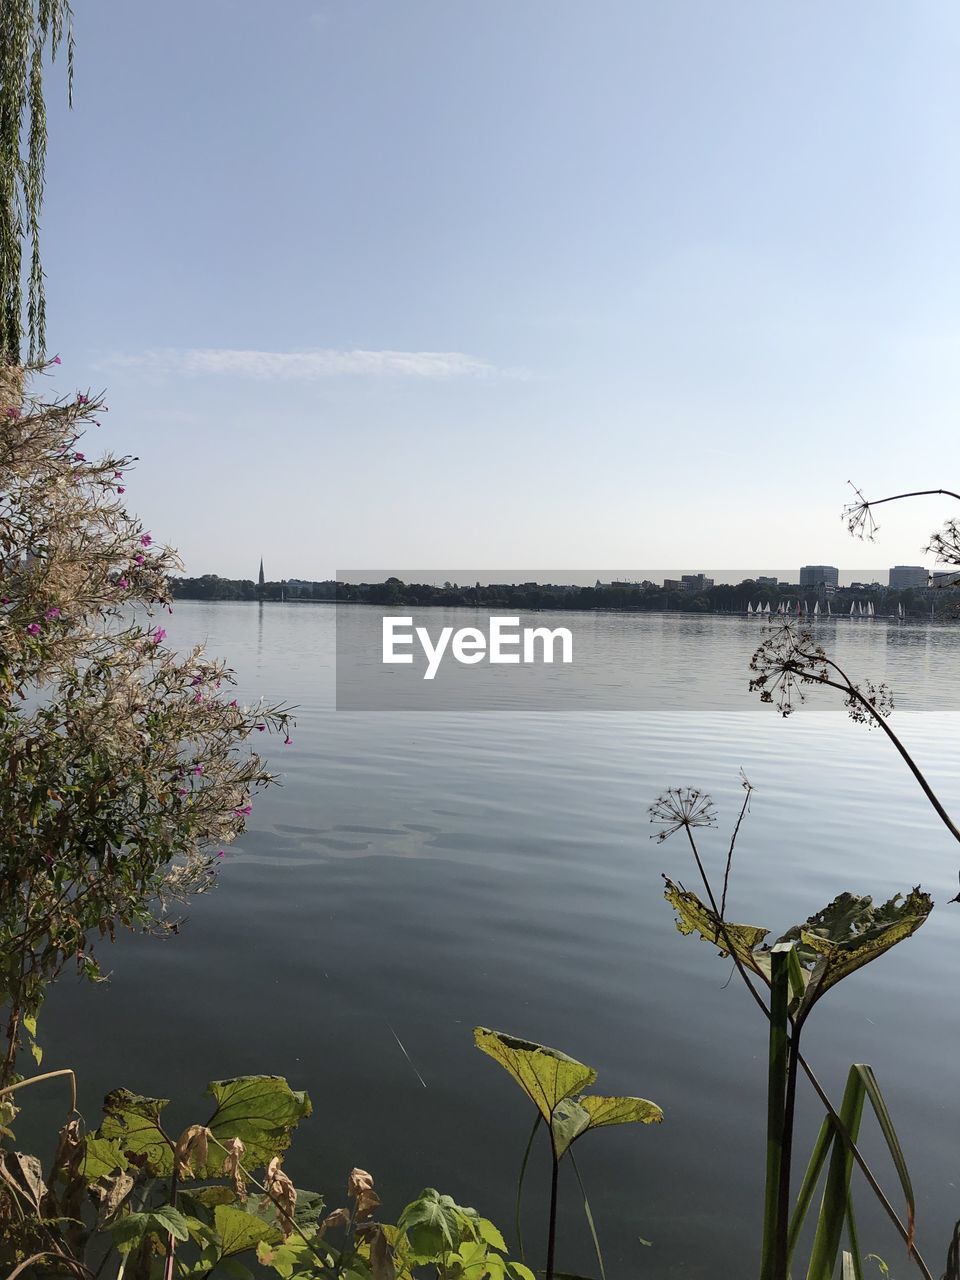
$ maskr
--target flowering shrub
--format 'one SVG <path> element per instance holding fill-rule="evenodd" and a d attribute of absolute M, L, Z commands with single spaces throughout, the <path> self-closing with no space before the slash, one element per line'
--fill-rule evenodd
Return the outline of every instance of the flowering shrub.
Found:
<path fill-rule="evenodd" d="M 253 731 L 279 731 L 289 740 L 289 711 L 279 706 L 242 707 L 228 695 L 233 673 L 198 648 L 183 656 L 168 649 L 154 612 L 168 604 L 168 575 L 180 565 L 172 550 L 158 545 L 122 505 L 123 475 L 134 459 L 108 455 L 93 459 L 78 448 L 87 426 L 106 410 L 99 395 L 44 402 L 29 387 L 50 366 L 0 366 L 0 944 L 0 1004 L 6 1011 L 6 1055 L 0 1070 L 0 1085 L 9 1082 L 23 1031 L 34 1041 L 36 1014 L 48 983 L 72 960 L 91 978 L 99 976 L 95 942 L 123 928 L 168 932 L 178 929 L 170 906 L 213 885 L 224 846 L 243 830 L 252 792 L 273 782 L 262 761 L 243 745 Z"/>

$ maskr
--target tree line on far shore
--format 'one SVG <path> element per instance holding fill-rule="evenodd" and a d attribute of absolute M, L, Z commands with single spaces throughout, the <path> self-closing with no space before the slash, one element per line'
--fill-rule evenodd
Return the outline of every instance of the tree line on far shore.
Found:
<path fill-rule="evenodd" d="M 746 579 L 738 584 L 717 584 L 699 592 L 668 590 L 654 583 L 599 584 L 594 586 L 560 585 L 535 583 L 511 584 L 406 583 L 394 576 L 378 583 L 346 583 L 335 580 L 313 581 L 266 581 L 261 588 L 251 579 L 232 579 L 210 574 L 174 579 L 170 582 L 175 599 L 234 601 L 340 602 L 394 606 L 455 606 L 515 609 L 674 611 L 693 613 L 743 613 L 763 601 L 775 612 L 782 601 L 795 607 L 805 602 L 809 612 L 819 600 L 822 612 L 826 602 L 816 589 L 799 587 L 795 584 L 768 584 Z M 896 614 L 901 604 L 905 616 L 924 616 L 956 608 L 960 600 L 960 589 L 922 590 L 871 587 L 838 589 L 830 598 L 833 613 L 848 613 L 851 603 L 872 604 L 877 614 Z"/>

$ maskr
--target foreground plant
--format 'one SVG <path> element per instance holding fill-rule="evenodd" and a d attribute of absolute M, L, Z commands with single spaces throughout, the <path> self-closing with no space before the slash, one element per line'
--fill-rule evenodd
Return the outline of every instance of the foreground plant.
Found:
<path fill-rule="evenodd" d="M 535 1280 L 529 1268 L 509 1260 L 504 1239 L 490 1220 L 429 1188 L 405 1208 L 394 1226 L 373 1216 L 381 1203 L 371 1173 L 355 1167 L 347 1177 L 345 1205 L 328 1212 L 319 1193 L 297 1189 L 282 1166 L 296 1126 L 311 1113 L 310 1099 L 277 1076 L 245 1076 L 208 1085 L 214 1104 L 205 1119 L 189 1125 L 178 1135 L 165 1127 L 166 1100 L 144 1097 L 119 1088 L 106 1097 L 100 1129 L 85 1136 L 76 1106 L 74 1073 L 65 1069 L 0 1089 L 0 1127 L 9 1141 L 23 1090 L 56 1076 L 70 1079 L 71 1109 L 47 1172 L 35 1156 L 9 1150 L 0 1154 L 0 1261 L 10 1267 L 6 1280 L 54 1272 L 86 1279 L 106 1273 L 133 1280 L 220 1276 L 234 1280 L 253 1280 L 248 1261 L 271 1269 L 287 1280 Z"/>
<path fill-rule="evenodd" d="M 707 901 L 665 876 L 665 897 L 677 913 L 677 929 L 684 934 L 696 933 L 717 948 L 720 957 L 729 957 L 769 1023 L 767 1153 L 761 1280 L 788 1280 L 792 1256 L 829 1148 L 833 1142 L 834 1159 L 821 1208 L 816 1241 L 807 1273 L 808 1280 L 830 1280 L 839 1256 L 841 1226 L 848 1225 L 853 1246 L 851 1261 L 854 1277 L 860 1275 L 856 1228 L 850 1196 L 850 1176 L 855 1159 L 926 1277 L 931 1275 L 914 1247 L 914 1200 L 905 1162 L 872 1072 L 866 1065 L 853 1067 L 846 1097 L 839 1111 L 833 1108 L 800 1051 L 801 1032 L 816 1003 L 835 985 L 916 932 L 932 910 L 933 900 L 918 887 L 875 907 L 870 897 L 844 893 L 802 923 L 789 928 L 773 945 L 766 942 L 770 929 L 728 921 L 719 905 L 694 833 L 697 828 L 717 824 L 710 798 L 695 789 L 681 788 L 668 791 L 651 808 L 651 819 L 663 826 L 659 839 L 684 831 L 705 888 Z M 790 1210 L 797 1082 L 804 1070 L 828 1111 L 795 1211 Z M 907 1203 L 907 1224 L 902 1224 L 855 1145 L 865 1096 L 870 1098 L 892 1155 Z M 750 784 L 728 852 L 724 882 L 724 901 L 735 840 L 751 793 Z M 754 980 L 770 991 L 765 1000 Z"/>
<path fill-rule="evenodd" d="M 124 509 L 123 476 L 134 459 L 108 455 L 90 459 L 79 447 L 85 428 L 105 410 L 100 398 L 79 395 L 68 401 L 43 401 L 24 388 L 22 371 L 0 365 L 0 722 L 0 1010 L 4 1010 L 5 1044 L 0 1055 L 0 1087 L 14 1079 L 18 1047 L 25 1032 L 40 1062 L 35 1021 L 46 987 L 70 961 L 92 979 L 100 975 L 96 943 L 124 928 L 169 933 L 179 928 L 171 906 L 214 885 L 224 848 L 243 829 L 253 792 L 274 781 L 260 757 L 245 745 L 258 730 L 288 734 L 289 712 L 280 706 L 241 707 L 229 694 L 233 674 L 198 648 L 182 656 L 170 650 L 152 611 L 168 604 L 168 575 L 178 562 Z"/>
<path fill-rule="evenodd" d="M 474 1032 L 476 1046 L 501 1065 L 520 1086 L 534 1105 L 538 1113 L 523 1160 L 517 1195 L 517 1235 L 522 1257 L 523 1251 L 520 1229 L 520 1198 L 525 1170 L 534 1137 L 541 1124 L 545 1125 L 550 1142 L 552 1165 L 545 1275 L 548 1280 L 554 1278 L 557 1219 L 559 1166 L 568 1153 L 583 1195 L 584 1207 L 602 1276 L 604 1272 L 603 1260 L 591 1212 L 572 1150 L 573 1144 L 587 1132 L 600 1127 L 633 1123 L 660 1123 L 664 1117 L 661 1108 L 649 1100 L 633 1097 L 607 1097 L 581 1092 L 596 1080 L 597 1071 L 557 1050 L 478 1026 Z"/>

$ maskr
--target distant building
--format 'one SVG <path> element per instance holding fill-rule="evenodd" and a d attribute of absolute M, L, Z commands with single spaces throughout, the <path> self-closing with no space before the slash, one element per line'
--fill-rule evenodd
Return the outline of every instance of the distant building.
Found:
<path fill-rule="evenodd" d="M 839 571 L 836 567 L 823 565 L 806 565 L 800 567 L 800 575 L 799 586 L 804 587 L 817 587 L 821 586 L 838 588 Z"/>
<path fill-rule="evenodd" d="M 759 585 L 772 586 L 776 586 L 778 583 L 778 578 L 774 576 L 757 576 L 756 581 Z"/>
<path fill-rule="evenodd" d="M 263 560 L 261 556 L 259 569 L 257 593 L 257 597 L 262 601 L 265 595 L 265 578 Z"/>
<path fill-rule="evenodd" d="M 928 581 L 928 572 L 923 566 L 909 566 L 899 565 L 889 569 L 889 585 L 890 589 L 903 590 L 913 588 L 926 588 Z"/>
<path fill-rule="evenodd" d="M 714 585 L 714 579 L 705 577 L 702 573 L 689 575 L 682 575 L 680 582 L 680 589 L 689 593 L 698 593 L 713 587 Z"/>
<path fill-rule="evenodd" d="M 664 579 L 663 585 L 664 591 L 679 591 L 683 589 L 680 580 L 670 579 Z"/>

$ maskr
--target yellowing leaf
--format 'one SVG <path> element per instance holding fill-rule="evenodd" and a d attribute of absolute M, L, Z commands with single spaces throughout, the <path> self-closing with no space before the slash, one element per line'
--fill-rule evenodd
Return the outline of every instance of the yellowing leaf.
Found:
<path fill-rule="evenodd" d="M 634 1097 L 607 1097 L 596 1095 L 586 1095 L 578 1099 L 579 1104 L 587 1111 L 590 1117 L 589 1128 L 632 1123 L 661 1123 L 663 1119 L 662 1109 L 656 1104 L 648 1100 Z"/>
<path fill-rule="evenodd" d="M 695 932 L 699 933 L 702 939 L 718 947 L 721 957 L 731 955 L 731 949 L 744 965 L 765 978 L 770 970 L 768 962 L 765 971 L 756 951 L 770 931 L 762 927 L 721 922 L 718 916 L 692 892 L 683 889 L 665 876 L 665 897 L 676 910 L 678 917 L 676 924 L 678 931 L 685 935 Z"/>
<path fill-rule="evenodd" d="M 167 1176 L 174 1171 L 174 1145 L 161 1128 L 159 1117 L 168 1100 L 151 1098 L 137 1095 L 126 1089 L 117 1089 L 108 1094 L 104 1101 L 104 1119 L 97 1133 L 98 1138 L 118 1141 L 122 1150 L 130 1159 L 152 1176 Z"/>
<path fill-rule="evenodd" d="M 549 1124 L 558 1102 L 578 1093 L 596 1080 L 596 1071 L 557 1050 L 482 1027 L 473 1030 L 477 1047 L 494 1059 L 515 1079 Z"/>

